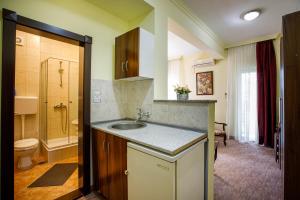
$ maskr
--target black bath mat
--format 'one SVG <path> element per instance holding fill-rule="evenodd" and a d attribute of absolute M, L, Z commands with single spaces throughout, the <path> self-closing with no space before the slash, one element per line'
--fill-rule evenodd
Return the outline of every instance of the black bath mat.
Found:
<path fill-rule="evenodd" d="M 28 187 L 30 188 L 35 187 L 39 187 L 58 186 L 63 185 L 68 179 L 76 169 L 78 165 L 77 163 L 64 163 L 60 164 L 56 164 L 52 167 L 46 172 L 36 180 L 30 185 Z"/>

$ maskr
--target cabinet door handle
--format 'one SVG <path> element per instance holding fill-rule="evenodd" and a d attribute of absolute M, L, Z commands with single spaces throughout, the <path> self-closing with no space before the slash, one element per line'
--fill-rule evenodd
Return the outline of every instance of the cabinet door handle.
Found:
<path fill-rule="evenodd" d="M 128 60 L 126 60 L 125 64 L 125 68 L 127 72 L 128 70 Z"/>
<path fill-rule="evenodd" d="M 128 170 L 125 170 L 124 173 L 126 176 L 129 174 Z"/>
<path fill-rule="evenodd" d="M 105 145 L 105 141 L 103 141 L 103 148 L 105 152 L 106 150 Z"/>
<path fill-rule="evenodd" d="M 110 149 L 110 143 L 108 141 L 108 146 L 107 147 L 108 151 L 108 155 L 109 155 Z"/>
<path fill-rule="evenodd" d="M 124 71 L 124 62 L 121 63 L 122 71 L 123 73 Z"/>

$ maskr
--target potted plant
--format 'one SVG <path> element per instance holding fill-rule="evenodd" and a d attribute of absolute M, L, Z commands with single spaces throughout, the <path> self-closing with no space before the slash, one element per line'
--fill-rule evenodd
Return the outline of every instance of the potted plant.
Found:
<path fill-rule="evenodd" d="M 188 100 L 189 96 L 189 93 L 192 91 L 186 86 L 181 86 L 177 85 L 176 87 L 175 85 L 174 91 L 176 92 L 177 96 L 177 100 L 184 101 Z"/>

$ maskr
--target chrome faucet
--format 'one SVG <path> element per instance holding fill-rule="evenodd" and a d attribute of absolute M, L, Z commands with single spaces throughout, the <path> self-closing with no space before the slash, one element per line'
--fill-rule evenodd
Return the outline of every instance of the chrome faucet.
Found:
<path fill-rule="evenodd" d="M 60 109 L 67 108 L 67 106 L 62 103 L 59 104 L 55 105 L 54 104 L 54 109 Z"/>
<path fill-rule="evenodd" d="M 141 108 L 137 108 L 138 112 L 137 114 L 137 118 L 136 121 L 138 121 L 142 120 L 146 118 L 146 120 L 150 118 L 151 114 L 150 112 L 144 112 Z"/>

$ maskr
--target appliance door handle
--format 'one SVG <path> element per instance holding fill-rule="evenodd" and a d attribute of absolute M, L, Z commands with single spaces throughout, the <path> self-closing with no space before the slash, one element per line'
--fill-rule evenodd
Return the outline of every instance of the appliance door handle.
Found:
<path fill-rule="evenodd" d="M 127 72 L 128 70 L 128 60 L 126 60 L 125 64 L 125 68 Z"/>

